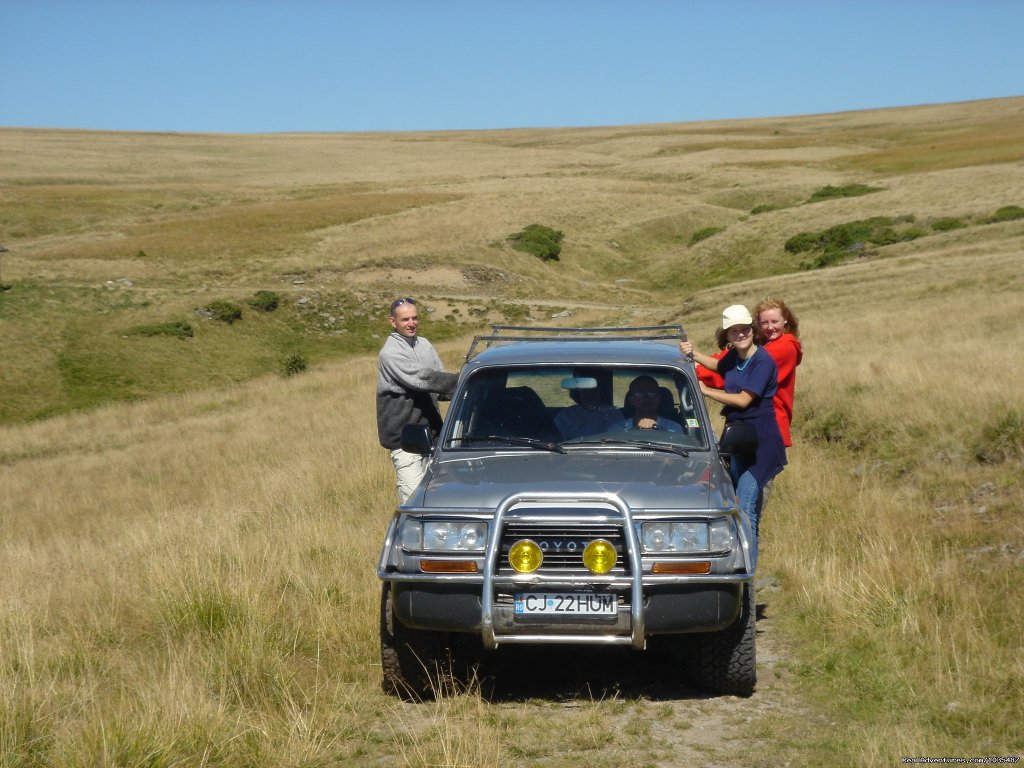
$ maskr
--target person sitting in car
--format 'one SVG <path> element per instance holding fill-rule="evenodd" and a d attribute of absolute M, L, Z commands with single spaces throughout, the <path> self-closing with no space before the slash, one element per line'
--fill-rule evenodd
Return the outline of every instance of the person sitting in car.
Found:
<path fill-rule="evenodd" d="M 640 375 L 630 383 L 625 400 L 627 411 L 632 409 L 632 416 L 611 427 L 612 430 L 651 429 L 658 429 L 675 432 L 681 432 L 682 428 L 679 423 L 667 418 L 657 415 L 661 401 L 661 393 L 659 385 L 653 377 L 648 375 Z"/>

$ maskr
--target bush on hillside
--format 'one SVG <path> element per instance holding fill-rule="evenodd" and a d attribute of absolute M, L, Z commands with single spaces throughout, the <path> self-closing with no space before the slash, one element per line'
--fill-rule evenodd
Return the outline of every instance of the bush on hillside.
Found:
<path fill-rule="evenodd" d="M 713 236 L 724 230 L 724 227 L 708 227 L 695 231 L 691 237 L 689 244 L 691 246 L 703 240 Z"/>
<path fill-rule="evenodd" d="M 234 303 L 222 300 L 218 300 L 210 303 L 203 308 L 206 310 L 205 315 L 213 319 L 230 324 L 242 318 L 242 309 Z"/>
<path fill-rule="evenodd" d="M 512 234 L 508 238 L 514 249 L 529 253 L 545 261 L 558 260 L 561 248 L 560 243 L 564 236 L 564 232 L 539 224 L 531 224 L 519 232 Z"/>
<path fill-rule="evenodd" d="M 788 239 L 784 245 L 785 250 L 795 254 L 819 250 L 818 256 L 799 265 L 804 269 L 813 269 L 825 267 L 840 261 L 848 256 L 863 253 L 868 245 L 883 246 L 912 240 L 927 235 L 927 231 L 920 227 L 910 226 L 914 220 L 914 216 L 903 216 L 898 218 L 876 217 L 839 224 L 819 232 L 802 232 Z"/>
<path fill-rule="evenodd" d="M 304 372 L 308 369 L 308 361 L 301 353 L 292 353 L 285 358 L 282 365 L 283 374 L 288 377 Z"/>
<path fill-rule="evenodd" d="M 802 232 L 788 239 L 784 245 L 785 251 L 795 254 L 804 252 L 819 247 L 819 234 L 811 232 Z"/>
<path fill-rule="evenodd" d="M 999 209 L 988 219 L 988 223 L 996 223 L 1015 220 L 1024 218 L 1024 208 L 1014 205 L 1010 205 Z"/>
<path fill-rule="evenodd" d="M 125 331 L 125 335 L 132 336 L 154 337 L 157 336 L 169 336 L 179 338 L 190 338 L 194 336 L 194 332 L 192 327 L 189 323 L 181 321 L 170 322 L 135 326 Z"/>
<path fill-rule="evenodd" d="M 811 203 L 840 198 L 860 196 L 876 192 L 883 191 L 883 188 L 869 186 L 862 184 L 849 184 L 851 185 L 837 186 L 827 185 L 814 192 L 809 198 L 807 202 Z"/>
<path fill-rule="evenodd" d="M 939 232 L 944 232 L 966 227 L 968 225 L 961 220 L 961 219 L 953 217 L 943 217 L 932 222 L 931 225 L 932 230 Z"/>
<path fill-rule="evenodd" d="M 271 312 L 277 309 L 280 303 L 280 297 L 277 293 L 266 290 L 260 290 L 255 293 L 253 298 L 249 300 L 248 304 L 256 310 L 266 312 Z"/>

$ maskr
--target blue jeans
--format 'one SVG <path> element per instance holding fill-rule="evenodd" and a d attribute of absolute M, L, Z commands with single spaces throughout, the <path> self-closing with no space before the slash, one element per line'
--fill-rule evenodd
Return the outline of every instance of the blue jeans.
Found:
<path fill-rule="evenodd" d="M 756 569 L 758 554 L 758 538 L 759 522 L 762 506 L 762 496 L 761 489 L 756 480 L 750 472 L 746 471 L 736 477 L 738 467 L 735 459 L 732 459 L 731 470 L 733 477 L 740 508 L 747 516 L 752 530 L 751 555 L 752 568 Z"/>

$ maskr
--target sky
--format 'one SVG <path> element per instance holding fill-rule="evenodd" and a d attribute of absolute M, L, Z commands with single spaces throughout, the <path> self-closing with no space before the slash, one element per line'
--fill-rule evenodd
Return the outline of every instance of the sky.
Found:
<path fill-rule="evenodd" d="M 626 125 L 812 114 L 1024 95 L 1024 2 L 1013 0 L 418 0 L 0 0 L 0 126 L 143 131 L 234 133 L 445 130 Z"/>

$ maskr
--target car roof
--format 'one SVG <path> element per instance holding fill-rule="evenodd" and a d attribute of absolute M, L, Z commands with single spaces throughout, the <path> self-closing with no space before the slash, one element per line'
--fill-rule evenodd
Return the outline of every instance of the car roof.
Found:
<path fill-rule="evenodd" d="M 656 365 L 680 367 L 688 360 L 681 355 L 676 341 L 656 340 L 604 340 L 589 338 L 580 339 L 566 338 L 557 340 L 503 340 L 500 345 L 489 347 L 476 354 L 467 364 L 466 368 L 531 365 L 553 366 L 608 365 Z"/>

